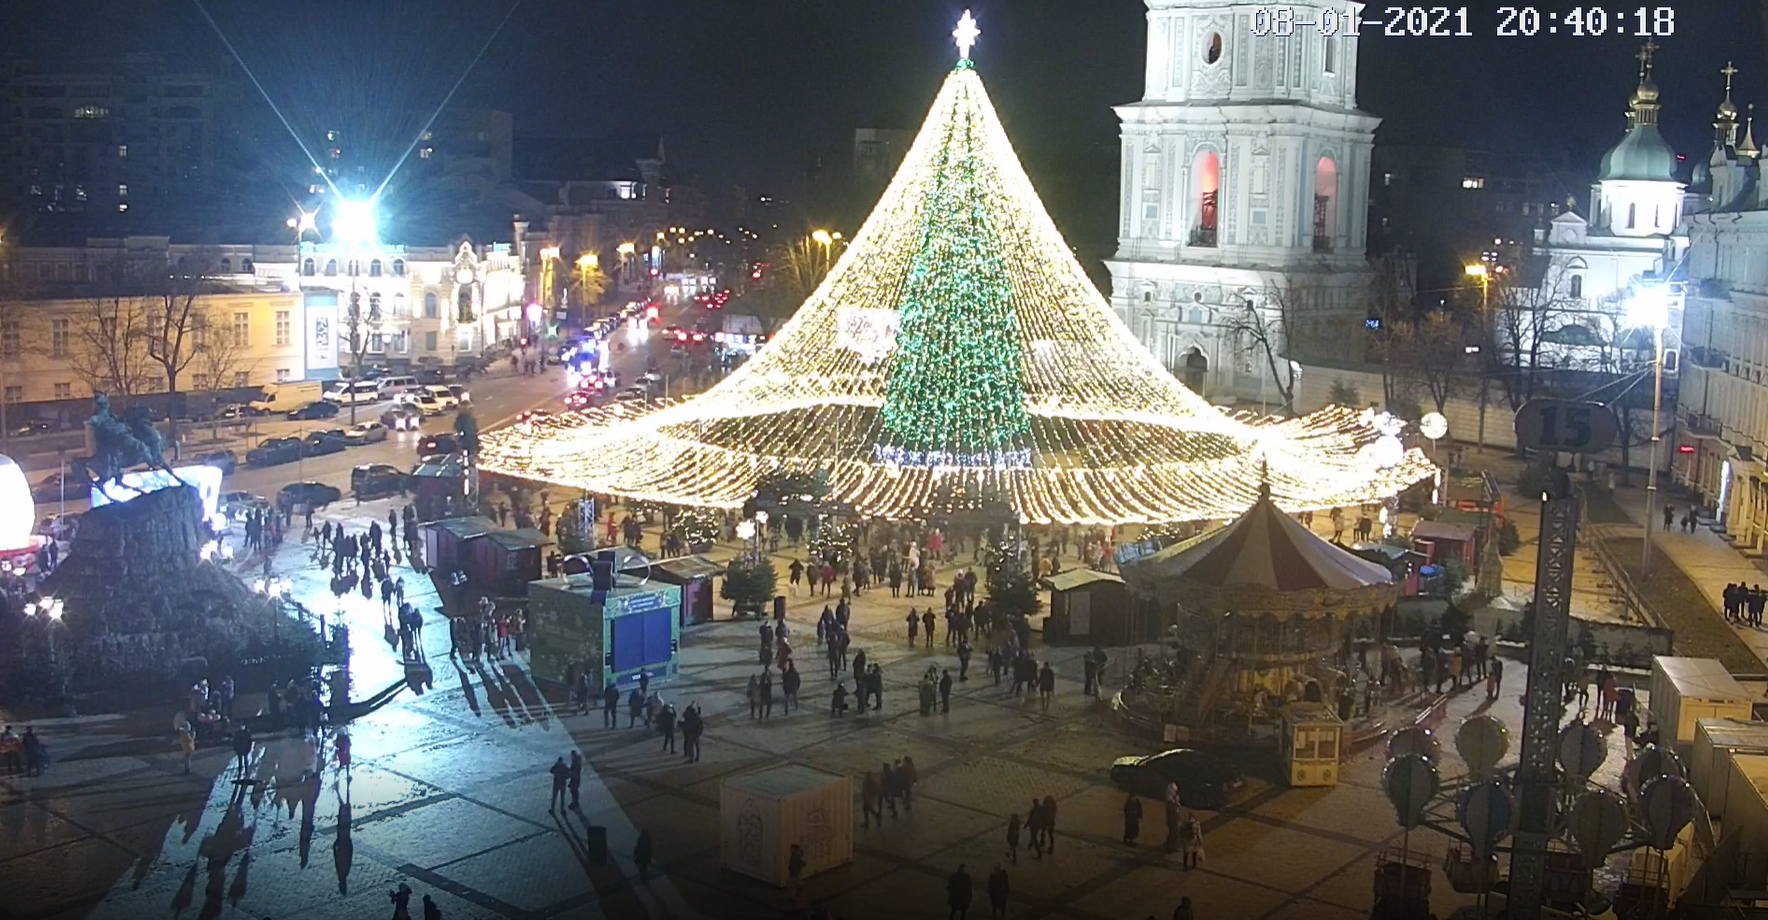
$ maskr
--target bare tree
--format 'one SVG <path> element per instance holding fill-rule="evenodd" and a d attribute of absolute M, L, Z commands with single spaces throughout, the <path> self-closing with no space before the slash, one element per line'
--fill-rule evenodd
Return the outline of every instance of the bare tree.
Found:
<path fill-rule="evenodd" d="M 241 374 L 249 375 L 258 363 L 247 344 L 234 334 L 230 318 L 215 311 L 204 311 L 196 316 L 192 326 L 193 360 L 188 364 L 192 375 L 193 392 L 204 393 L 213 409 L 218 402 L 221 393 L 234 387 L 236 378 Z M 219 421 L 211 412 L 211 437 L 217 436 Z"/>
<path fill-rule="evenodd" d="M 1492 288 L 1488 321 L 1480 325 L 1484 373 L 1498 382 L 1507 405 L 1513 412 L 1547 388 L 1547 376 L 1557 365 L 1551 339 L 1570 322 L 1576 299 L 1570 296 L 1570 275 L 1560 266 L 1552 266 L 1536 285 L 1513 273 L 1499 274 L 1500 283 Z"/>
<path fill-rule="evenodd" d="M 147 349 L 149 317 L 152 313 L 151 300 L 131 294 L 113 293 L 87 298 L 69 316 L 50 318 L 49 352 L 52 358 L 65 359 L 74 372 L 96 392 L 127 398 L 150 391 L 158 376 L 159 366 Z"/>
<path fill-rule="evenodd" d="M 380 317 L 365 313 L 360 292 L 350 291 L 345 309 L 342 326 L 344 335 L 342 343 L 351 362 L 345 379 L 350 382 L 360 380 L 363 373 L 364 360 L 369 351 L 372 336 L 378 334 L 370 330 L 371 325 L 378 328 Z M 355 397 L 352 392 L 349 399 L 350 422 L 353 426 L 357 421 Z"/>
<path fill-rule="evenodd" d="M 1317 282 L 1304 275 L 1290 277 L 1267 288 L 1231 311 L 1225 324 L 1230 336 L 1253 361 L 1262 363 L 1283 401 L 1283 410 L 1292 409 L 1300 377 L 1299 366 L 1291 359 L 1292 350 L 1298 342 L 1308 311 L 1321 309 L 1324 301 L 1323 291 Z"/>
<path fill-rule="evenodd" d="M 1467 330 L 1460 317 L 1436 310 L 1395 331 L 1398 339 L 1394 355 L 1403 371 L 1432 402 L 1437 413 L 1444 412 L 1448 403 L 1460 390 L 1465 372 Z"/>
<path fill-rule="evenodd" d="M 769 250 L 765 278 L 742 301 L 741 311 L 760 318 L 765 332 L 770 335 L 794 315 L 822 282 L 838 258 L 845 241 L 832 240 L 827 246 L 806 236 L 795 243 L 781 244 Z"/>
<path fill-rule="evenodd" d="M 0 273 L 0 442 L 10 437 L 11 426 L 8 417 L 11 401 L 5 398 L 5 394 L 25 372 L 24 360 L 26 355 L 40 352 L 47 338 L 43 333 L 47 325 L 40 310 L 34 308 L 33 301 L 37 292 L 33 286 L 22 279 L 20 272 Z"/>
<path fill-rule="evenodd" d="M 155 280 L 151 291 L 141 297 L 145 314 L 144 342 L 148 355 L 158 367 L 171 401 L 169 409 L 171 439 L 176 442 L 178 419 L 181 414 L 181 378 L 196 358 L 199 349 L 196 336 L 199 325 L 207 328 L 211 319 L 205 312 L 203 298 L 210 291 L 202 276 L 211 260 L 201 259 L 194 262 L 182 260 L 177 271 L 162 281 Z M 211 335 L 209 344 L 219 337 Z"/>
<path fill-rule="evenodd" d="M 1403 353 L 1408 331 L 1414 319 L 1412 270 L 1410 264 L 1393 257 L 1386 257 L 1376 261 L 1367 296 L 1369 315 L 1374 321 L 1367 324 L 1367 360 L 1379 366 L 1382 378 L 1382 401 L 1388 411 L 1405 416 L 1416 414 L 1419 387 L 1405 367 Z"/>

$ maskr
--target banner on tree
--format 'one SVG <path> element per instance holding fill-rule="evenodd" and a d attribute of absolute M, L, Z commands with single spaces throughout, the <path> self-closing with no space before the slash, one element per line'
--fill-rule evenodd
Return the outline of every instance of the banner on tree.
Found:
<path fill-rule="evenodd" d="M 838 312 L 838 342 L 841 347 L 853 352 L 868 364 L 875 364 L 895 351 L 901 316 L 896 310 L 877 308 L 841 307 Z"/>

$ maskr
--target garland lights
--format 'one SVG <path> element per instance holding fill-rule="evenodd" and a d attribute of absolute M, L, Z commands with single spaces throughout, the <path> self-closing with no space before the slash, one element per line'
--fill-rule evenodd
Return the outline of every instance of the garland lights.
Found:
<path fill-rule="evenodd" d="M 1286 510 L 1321 509 L 1384 499 L 1436 472 L 1420 451 L 1370 450 L 1385 434 L 1352 410 L 1336 407 L 1286 422 L 1224 412 L 1185 388 L 1134 338 L 1087 278 L 1041 204 L 972 66 L 965 60 L 948 77 L 903 165 L 842 258 L 802 307 L 756 356 L 705 394 L 648 408 L 617 405 L 521 423 L 485 436 L 480 465 L 488 471 L 641 500 L 739 509 L 767 476 L 826 473 L 832 501 L 866 515 L 892 519 L 935 517 L 954 510 L 948 496 L 979 490 L 1004 495 L 1025 522 L 1089 524 L 1153 523 L 1235 517 L 1256 499 L 1265 463 L 1274 499 Z"/>

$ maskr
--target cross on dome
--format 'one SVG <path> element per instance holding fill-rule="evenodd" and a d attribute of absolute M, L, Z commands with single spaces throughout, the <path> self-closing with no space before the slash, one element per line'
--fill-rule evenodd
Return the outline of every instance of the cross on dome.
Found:
<path fill-rule="evenodd" d="M 960 56 L 960 60 L 969 60 L 971 56 L 971 51 L 977 39 L 981 33 L 971 12 L 967 9 L 958 23 L 957 28 L 952 34 L 956 41 Z"/>

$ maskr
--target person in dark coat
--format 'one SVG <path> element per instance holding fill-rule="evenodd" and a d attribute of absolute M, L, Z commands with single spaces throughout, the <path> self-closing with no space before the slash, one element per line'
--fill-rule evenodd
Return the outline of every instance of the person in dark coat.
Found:
<path fill-rule="evenodd" d="M 580 752 L 574 749 L 571 753 L 569 764 L 569 772 L 568 787 L 570 794 L 570 809 L 581 811 L 579 801 L 583 770 L 583 759 Z"/>
<path fill-rule="evenodd" d="M 1143 806 L 1138 797 L 1132 793 L 1128 797 L 1123 807 L 1124 824 L 1123 841 L 1126 845 L 1135 846 L 1139 835 L 1139 827 L 1143 814 Z"/>
<path fill-rule="evenodd" d="M 873 711 L 881 711 L 882 703 L 882 696 L 883 682 L 881 668 L 878 664 L 872 664 L 867 674 L 867 689 L 873 700 Z"/>
<path fill-rule="evenodd" d="M 565 806 L 570 774 L 570 768 L 566 763 L 565 758 L 560 756 L 549 769 L 552 780 L 549 802 L 549 813 Z"/>
<path fill-rule="evenodd" d="M 1017 866 L 1017 853 L 1020 842 L 1022 826 L 1020 816 L 1015 812 L 1010 817 L 1006 832 L 1008 855 L 1013 863 Z"/>
<path fill-rule="evenodd" d="M 947 920 L 966 920 L 968 908 L 972 899 L 973 883 L 964 865 L 960 864 L 955 872 L 948 878 L 947 889 L 947 897 L 950 910 Z"/>
<path fill-rule="evenodd" d="M 684 743 L 683 747 L 684 759 L 690 762 L 698 762 L 700 758 L 700 740 L 704 727 L 703 719 L 698 704 L 694 703 L 689 706 L 682 716 L 681 727 Z"/>
<path fill-rule="evenodd" d="M 941 678 L 938 683 L 938 689 L 942 713 L 950 713 L 950 701 L 953 684 L 953 679 L 948 669 L 943 669 Z"/>
<path fill-rule="evenodd" d="M 618 712 L 620 701 L 620 693 L 615 684 L 611 681 L 603 692 L 604 726 L 608 728 L 617 728 Z"/>
<path fill-rule="evenodd" d="M 635 844 L 633 854 L 634 865 L 638 868 L 640 881 L 648 884 L 649 867 L 653 858 L 653 845 L 651 836 L 648 830 L 640 829 Z"/>
<path fill-rule="evenodd" d="M 991 909 L 991 920 L 1004 920 L 1010 893 L 1010 881 L 1004 866 L 997 864 L 987 881 L 987 892 L 989 897 Z"/>
<path fill-rule="evenodd" d="M 236 729 L 232 738 L 232 749 L 236 756 L 236 761 L 240 780 L 246 779 L 248 764 L 248 759 L 253 746 L 253 739 L 251 730 L 242 722 Z"/>

